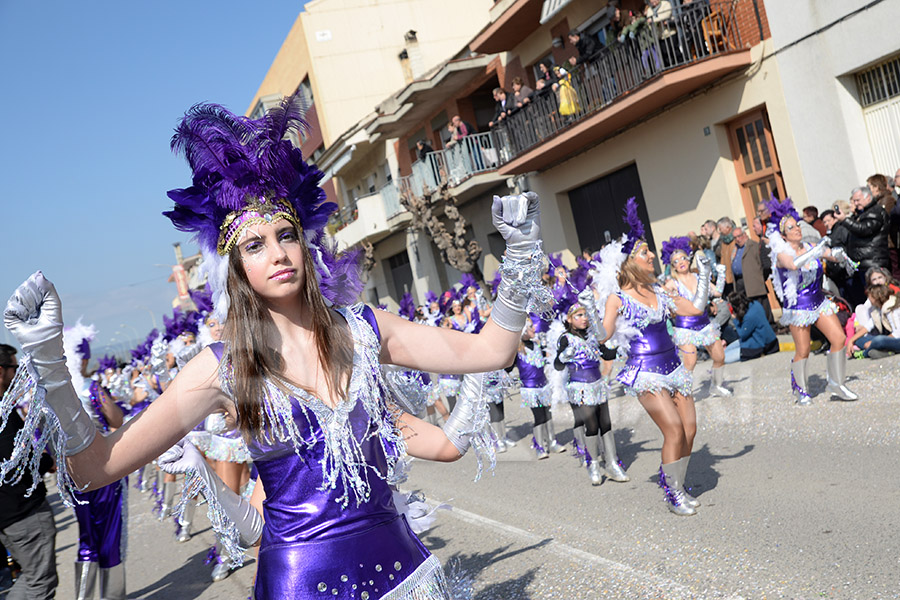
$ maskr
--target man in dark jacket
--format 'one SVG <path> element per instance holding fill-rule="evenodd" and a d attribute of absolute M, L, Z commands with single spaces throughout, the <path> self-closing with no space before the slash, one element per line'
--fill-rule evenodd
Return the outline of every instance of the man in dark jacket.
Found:
<path fill-rule="evenodd" d="M 848 299 L 854 306 L 865 302 L 865 273 L 868 268 L 876 266 L 891 269 L 888 245 L 890 224 L 888 215 L 884 208 L 875 201 L 867 187 L 857 187 L 852 191 L 851 200 L 855 210 L 852 217 L 843 213 L 836 215 L 850 233 L 847 250 L 851 259 L 860 263 L 859 269 L 854 276 L 849 291 L 850 297 Z"/>
<path fill-rule="evenodd" d="M 571 45 L 574 45 L 578 53 L 577 57 L 573 56 L 569 58 L 569 63 L 573 66 L 581 65 L 593 59 L 600 49 L 599 43 L 592 35 L 583 35 L 575 30 L 568 32 L 568 40 Z"/>
<path fill-rule="evenodd" d="M 775 322 L 768 299 L 768 290 L 766 286 L 766 280 L 771 272 L 770 261 L 763 262 L 761 255 L 759 242 L 750 239 L 743 228 L 738 227 L 733 230 L 735 248 L 733 261 L 739 260 L 740 266 L 733 264 L 732 269 L 734 276 L 734 290 L 745 293 L 750 302 L 759 301 L 764 310 L 767 320 L 771 323 Z"/>

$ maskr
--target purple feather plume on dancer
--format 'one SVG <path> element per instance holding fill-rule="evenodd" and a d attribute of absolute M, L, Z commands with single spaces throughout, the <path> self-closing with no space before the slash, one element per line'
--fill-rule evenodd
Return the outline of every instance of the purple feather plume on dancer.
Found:
<path fill-rule="evenodd" d="M 280 105 L 270 109 L 263 118 L 254 120 L 236 115 L 216 104 L 199 104 L 189 110 L 178 125 L 171 146 L 174 152 L 184 155 L 193 171 L 192 186 L 167 192 L 176 207 L 164 213 L 180 231 L 192 232 L 205 257 L 220 264 L 231 247 L 222 246 L 221 226 L 232 212 L 242 210 L 253 202 L 268 207 L 282 207 L 295 217 L 312 255 L 322 292 L 326 299 L 336 305 L 349 305 L 357 299 L 362 288 L 360 277 L 360 249 L 338 254 L 334 244 L 326 240 L 323 232 L 330 215 L 339 207 L 328 199 L 319 185 L 324 173 L 303 160 L 301 152 L 284 138 L 287 133 L 308 127 L 302 117 L 305 109 L 301 96 L 297 93 L 284 99 Z M 226 312 L 229 299 L 224 290 L 225 282 L 211 280 L 217 311 Z"/>
<path fill-rule="evenodd" d="M 438 297 L 436 293 L 430 290 L 427 290 L 425 294 L 425 300 L 426 304 L 430 305 L 431 303 L 436 302 L 438 301 Z"/>
<path fill-rule="evenodd" d="M 624 254 L 628 255 L 632 252 L 639 241 L 644 239 L 645 231 L 644 225 L 638 213 L 638 204 L 635 197 L 631 197 L 626 202 L 624 217 L 624 221 L 629 228 L 629 232 L 626 237 L 622 250 Z"/>
<path fill-rule="evenodd" d="M 673 253 L 677 251 L 684 252 L 686 256 L 691 257 L 692 251 L 689 238 L 685 236 L 674 236 L 663 242 L 661 256 L 663 264 L 670 264 Z"/>
<path fill-rule="evenodd" d="M 118 367 L 118 362 L 116 358 L 108 355 L 105 355 L 99 359 L 99 364 L 98 369 L 100 372 L 104 372 L 109 369 L 116 370 Z"/>
<path fill-rule="evenodd" d="M 399 304 L 399 315 L 411 321 L 415 319 L 415 310 L 416 308 L 415 303 L 410 292 L 405 292 L 401 298 Z"/>
<path fill-rule="evenodd" d="M 774 224 L 780 231 L 784 218 L 791 217 L 798 222 L 802 219 L 796 210 L 790 198 L 786 198 L 782 201 L 778 199 L 773 195 L 770 200 L 766 201 L 765 205 L 771 214 L 770 223 Z"/>

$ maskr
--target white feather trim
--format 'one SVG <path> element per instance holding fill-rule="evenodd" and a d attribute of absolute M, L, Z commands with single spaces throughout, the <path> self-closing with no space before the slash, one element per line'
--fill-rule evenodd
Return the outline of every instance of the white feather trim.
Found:
<path fill-rule="evenodd" d="M 618 282 L 618 275 L 626 256 L 621 251 L 627 236 L 623 235 L 620 239 L 608 244 L 601 250 L 599 264 L 594 262 L 595 268 L 591 270 L 592 284 L 598 295 L 597 306 L 599 310 L 604 310 L 609 297 L 621 291 Z M 624 319 L 616 319 L 615 330 L 606 345 L 616 347 L 620 356 L 624 356 L 627 352 L 632 339 L 640 334 L 639 330 Z M 609 331 L 609 324 L 604 323 L 604 327 Z"/>
<path fill-rule="evenodd" d="M 63 344 L 66 361 L 66 365 L 71 375 L 73 387 L 80 396 L 84 394 L 86 385 L 86 381 L 81 372 L 81 365 L 82 357 L 78 351 L 78 346 L 86 339 L 91 342 L 97 334 L 96 328 L 92 325 L 84 325 L 79 318 L 75 325 L 64 330 L 63 337 Z"/>
<path fill-rule="evenodd" d="M 201 248 L 203 259 L 201 266 L 201 272 L 205 274 L 211 291 L 214 309 L 213 314 L 219 322 L 225 322 L 230 304 L 230 297 L 227 290 L 228 262 L 228 257 L 220 256 L 216 253 Z"/>

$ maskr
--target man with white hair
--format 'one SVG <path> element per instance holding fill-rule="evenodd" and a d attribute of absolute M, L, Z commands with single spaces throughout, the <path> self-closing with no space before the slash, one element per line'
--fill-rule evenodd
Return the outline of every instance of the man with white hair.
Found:
<path fill-rule="evenodd" d="M 865 302 L 865 272 L 872 267 L 882 267 L 887 269 L 891 268 L 888 246 L 890 223 L 887 212 L 873 197 L 867 186 L 853 188 L 850 201 L 854 208 L 854 215 L 848 215 L 843 212 L 835 215 L 851 233 L 847 249 L 850 258 L 861 264 L 847 289 L 848 299 L 854 306 Z"/>

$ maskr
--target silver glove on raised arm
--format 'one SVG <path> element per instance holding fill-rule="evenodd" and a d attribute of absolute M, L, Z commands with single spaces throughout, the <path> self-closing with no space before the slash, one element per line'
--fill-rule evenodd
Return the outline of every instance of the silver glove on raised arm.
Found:
<path fill-rule="evenodd" d="M 726 283 L 726 266 L 719 263 L 716 267 L 716 277 L 715 290 L 718 296 L 720 296 L 723 294 Z"/>
<path fill-rule="evenodd" d="M 219 511 L 233 524 L 240 539 L 240 543 L 247 547 L 254 546 L 261 536 L 263 525 L 262 517 L 249 501 L 233 491 L 211 470 L 203 456 L 191 442 L 183 440 L 162 454 L 157 460 L 158 466 L 167 473 L 172 474 L 184 473 L 190 477 L 199 478 L 200 489 L 209 502 L 211 511 Z M 214 528 L 220 519 L 212 518 Z M 186 481 L 185 488 L 189 487 L 192 482 Z M 222 533 L 217 527 L 217 533 Z"/>
<path fill-rule="evenodd" d="M 697 287 L 696 291 L 692 299 L 692 303 L 695 308 L 702 311 L 706 309 L 708 303 L 710 286 L 710 279 L 711 269 L 709 259 L 702 252 L 698 256 L 698 264 Z"/>
<path fill-rule="evenodd" d="M 588 317 L 589 331 L 595 336 L 597 340 L 602 340 L 606 338 L 607 334 L 599 317 L 599 313 L 596 307 L 596 300 L 592 288 L 588 286 L 578 294 L 578 303 L 585 308 L 587 319 Z"/>
<path fill-rule="evenodd" d="M 794 265 L 798 270 L 802 268 L 807 264 L 822 257 L 826 248 L 830 243 L 830 239 L 828 236 L 824 236 L 815 246 L 806 252 L 794 258 Z"/>
<path fill-rule="evenodd" d="M 480 397 L 483 391 L 483 373 L 465 374 L 462 382 L 459 397 L 456 405 L 441 429 L 462 456 L 467 452 L 470 445 L 470 435 L 474 428 L 477 416 L 476 412 L 477 406 L 473 400 Z"/>
<path fill-rule="evenodd" d="M 543 312 L 548 309 L 553 297 L 541 281 L 541 273 L 545 267 L 540 235 L 540 217 L 538 197 L 534 192 L 526 192 L 521 195 L 494 197 L 492 207 L 492 222 L 507 244 L 503 260 L 499 270 L 502 277 L 490 317 L 497 325 L 509 331 L 521 332 L 528 312 Z"/>
<path fill-rule="evenodd" d="M 91 419 L 85 411 L 72 385 L 63 350 L 63 327 L 61 301 L 53 285 L 38 271 L 18 287 L 7 303 L 4 313 L 4 324 L 20 344 L 25 355 L 23 360 L 24 368 L 33 367 L 37 385 L 44 388 L 46 405 L 55 415 L 66 438 L 65 453 L 68 457 L 84 450 L 92 443 L 97 431 Z"/>

